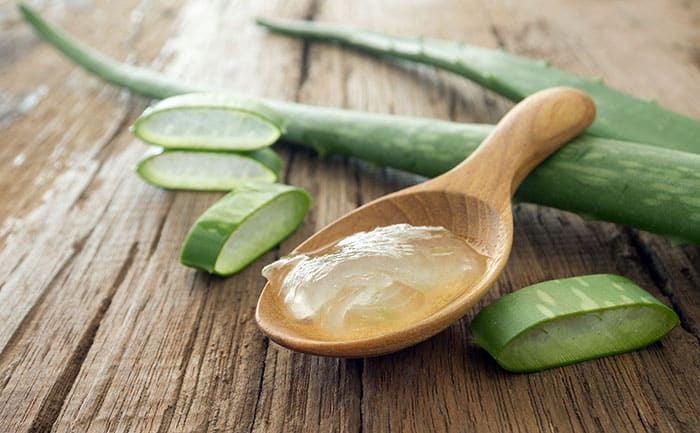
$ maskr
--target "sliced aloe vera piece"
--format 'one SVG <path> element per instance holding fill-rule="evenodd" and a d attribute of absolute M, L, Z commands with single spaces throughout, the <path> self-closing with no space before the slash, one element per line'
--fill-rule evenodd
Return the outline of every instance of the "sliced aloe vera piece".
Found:
<path fill-rule="evenodd" d="M 220 94 L 195 93 L 176 96 L 163 100 L 148 108 L 136 121 L 133 127 L 133 133 L 142 140 L 148 143 L 171 149 L 246 151 L 266 147 L 277 141 L 284 130 L 285 120 L 280 114 L 258 101 L 240 96 Z"/>
<path fill-rule="evenodd" d="M 529 286 L 498 299 L 480 311 L 473 320 L 470 326 L 474 342 L 488 351 L 504 369 L 514 372 L 536 371 L 639 349 L 659 339 L 671 331 L 680 321 L 674 312 L 631 281 L 621 276 L 602 274 L 549 281 Z"/>
<path fill-rule="evenodd" d="M 268 168 L 274 173 L 276 178 L 279 178 L 282 168 L 282 160 L 277 152 L 276 152 L 270 148 L 265 148 L 247 152 L 238 152 L 245 156 L 252 158 L 261 163 Z"/>
<path fill-rule="evenodd" d="M 258 151 L 245 154 L 229 152 L 210 152 L 178 150 L 165 150 L 160 148 L 146 155 L 137 165 L 136 171 L 144 180 L 153 185 L 164 188 L 171 189 L 203 191 L 229 191 L 243 184 L 253 182 L 276 182 L 281 162 L 274 152 L 268 149 L 270 153 Z"/>
<path fill-rule="evenodd" d="M 239 271 L 287 237 L 300 225 L 309 209 L 311 198 L 304 190 L 287 185 L 277 184 L 247 184 L 226 195 L 203 213 L 191 229 L 181 251 L 180 262 L 185 265 L 223 276 L 231 275 Z"/>

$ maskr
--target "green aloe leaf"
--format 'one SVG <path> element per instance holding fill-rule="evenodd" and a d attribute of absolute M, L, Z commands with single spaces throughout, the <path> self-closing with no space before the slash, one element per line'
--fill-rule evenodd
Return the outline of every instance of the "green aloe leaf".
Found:
<path fill-rule="evenodd" d="M 594 99 L 597 109 L 596 121 L 585 132 L 594 136 L 649 144 L 687 152 L 700 153 L 700 122 L 658 106 L 656 102 L 641 99 L 606 86 L 601 80 L 589 80 L 553 67 L 548 62 L 534 61 L 499 50 L 483 48 L 462 43 L 428 38 L 402 38 L 362 31 L 333 24 L 314 21 L 292 20 L 272 20 L 259 18 L 258 23 L 269 30 L 296 37 L 337 43 L 376 54 L 405 59 L 430 65 L 456 73 L 516 102 L 542 89 L 558 86 L 568 86 L 577 88 L 587 93 Z"/>
<path fill-rule="evenodd" d="M 287 185 L 262 183 L 243 185 L 225 196 L 205 211 L 193 225 L 181 250 L 180 262 L 185 265 L 223 276 L 235 274 L 290 235 L 303 221 L 310 206 L 311 198 L 304 190 Z"/>
<path fill-rule="evenodd" d="M 500 298 L 482 309 L 473 319 L 470 328 L 475 343 L 487 350 L 504 369 L 514 372 L 527 372 L 562 366 L 609 355 L 623 353 L 641 348 L 658 340 L 679 324 L 679 318 L 674 312 L 631 281 L 621 276 L 603 274 L 548 281 L 523 288 Z"/>

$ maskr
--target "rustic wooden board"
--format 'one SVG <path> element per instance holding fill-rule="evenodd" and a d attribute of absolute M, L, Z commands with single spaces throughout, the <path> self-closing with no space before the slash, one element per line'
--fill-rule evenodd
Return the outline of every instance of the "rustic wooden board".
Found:
<path fill-rule="evenodd" d="M 236 277 L 220 280 L 177 265 L 179 247 L 193 220 L 220 195 L 168 192 L 145 185 L 130 170 L 146 148 L 125 130 L 147 101 L 107 87 L 78 70 L 36 40 L 9 4 L 0 6 L 0 192 L 0 431 L 524 431 L 639 431 L 692 432 L 700 421 L 700 253 L 696 247 L 673 248 L 665 239 L 610 224 L 582 222 L 577 216 L 524 204 L 515 207 L 516 235 L 511 263 L 484 303 L 528 283 L 586 273 L 613 272 L 628 276 L 678 311 L 683 323 L 669 337 L 643 351 L 530 375 L 508 375 L 471 343 L 466 329 L 470 315 L 431 340 L 396 354 L 375 359 L 341 360 L 296 354 L 268 342 L 253 323 L 254 306 L 262 283 L 260 268 L 330 221 L 362 203 L 415 181 L 415 177 L 335 157 L 320 159 L 306 150 L 280 147 L 286 159 L 285 180 L 308 189 L 316 200 L 308 220 L 295 235 Z M 427 0 L 422 2 L 313 0 L 259 2 L 125 1 L 94 4 L 69 1 L 52 3 L 43 10 L 48 18 L 111 55 L 224 88 L 306 103 L 469 121 L 496 121 L 511 104 L 457 77 L 404 63 L 389 64 L 332 46 L 309 44 L 263 33 L 251 23 L 255 15 L 323 19 L 405 35 L 424 34 L 508 49 L 527 56 L 548 58 L 557 66 L 589 76 L 602 76 L 611 84 L 698 118 L 700 90 L 700 9 L 696 3 L 670 1 L 584 2 Z"/>

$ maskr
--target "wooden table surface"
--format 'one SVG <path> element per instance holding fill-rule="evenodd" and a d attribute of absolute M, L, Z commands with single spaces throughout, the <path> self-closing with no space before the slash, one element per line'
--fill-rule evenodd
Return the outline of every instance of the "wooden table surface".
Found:
<path fill-rule="evenodd" d="M 700 432 L 700 249 L 673 246 L 663 238 L 609 223 L 585 222 L 575 215 L 531 205 L 515 205 L 515 246 L 505 273 L 479 307 L 512 290 L 544 280 L 593 273 L 617 273 L 632 279 L 678 312 L 682 322 L 668 337 L 644 350 L 534 374 L 507 374 L 471 342 L 466 328 L 473 313 L 429 341 L 392 355 L 371 359 L 332 359 L 293 353 L 268 341 L 254 324 L 254 307 L 263 282 L 261 268 L 322 226 L 360 204 L 415 181 L 411 176 L 336 157 L 321 158 L 306 150 L 278 144 L 286 162 L 284 181 L 307 189 L 316 200 L 304 225 L 287 241 L 234 278 L 220 279 L 178 265 L 178 251 L 191 224 L 220 194 L 164 191 L 145 184 L 131 170 L 147 147 L 130 136 L 128 127 L 149 101 L 110 87 L 81 71 L 41 42 L 20 19 L 12 1 L 1 1 L 0 18 L 0 432 L 50 431 L 219 432 L 407 432 L 418 431 L 539 432 Z M 305 43 L 265 33 L 251 22 L 255 15 L 328 20 L 401 35 L 421 34 L 507 49 L 524 56 L 550 59 L 555 66 L 590 77 L 602 76 L 609 84 L 700 119 L 700 3 L 694 0 L 598 1 L 355 0 L 235 1 L 155 0 L 85 1 L 33 2 L 50 21 L 115 57 L 215 86 L 312 104 L 476 122 L 494 122 L 511 106 L 505 100 L 447 73 L 403 63 L 389 63 L 333 46 Z"/>

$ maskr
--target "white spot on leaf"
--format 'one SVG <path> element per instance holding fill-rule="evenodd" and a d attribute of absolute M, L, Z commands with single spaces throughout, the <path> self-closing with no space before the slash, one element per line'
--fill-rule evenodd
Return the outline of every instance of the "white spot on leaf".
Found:
<path fill-rule="evenodd" d="M 536 307 L 540 313 L 549 318 L 551 318 L 555 316 L 555 314 L 549 309 L 545 306 L 541 304 L 537 304 Z"/>

